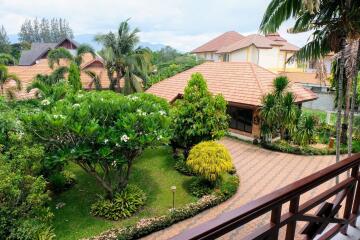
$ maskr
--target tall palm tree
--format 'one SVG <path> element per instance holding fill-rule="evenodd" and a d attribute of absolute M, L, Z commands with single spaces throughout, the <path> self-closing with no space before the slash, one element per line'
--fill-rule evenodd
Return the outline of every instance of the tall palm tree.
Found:
<path fill-rule="evenodd" d="M 125 94 L 130 94 L 134 92 L 140 92 L 144 90 L 142 85 L 147 79 L 147 70 L 149 69 L 150 59 L 150 52 L 146 49 L 137 47 L 139 41 L 138 34 L 139 30 L 136 28 L 131 30 L 128 22 L 129 19 L 120 24 L 117 33 L 109 32 L 111 33 L 96 36 L 95 40 L 103 45 L 103 48 L 101 52 L 102 57 L 105 59 L 105 65 L 107 69 L 110 82 L 109 89 L 114 90 L 120 90 Z M 125 81 L 124 89 L 120 89 L 120 81 L 123 77 Z"/>
<path fill-rule="evenodd" d="M 16 85 L 14 88 L 8 88 L 6 89 L 6 93 L 10 99 L 14 97 L 14 90 L 18 90 L 17 91 L 21 90 L 21 82 L 17 75 L 13 74 L 11 74 L 8 72 L 8 68 L 4 65 L 0 65 L 0 83 L 1 95 L 4 95 L 5 93 L 5 84 L 10 83 L 8 82 L 14 81 Z"/>
<path fill-rule="evenodd" d="M 295 23 L 290 32 L 295 33 L 313 30 L 312 39 L 293 56 L 300 60 L 306 60 L 318 59 L 331 51 L 340 53 L 338 88 L 339 93 L 338 100 L 338 108 L 336 130 L 336 161 L 340 161 L 340 134 L 341 126 L 342 94 L 345 59 L 344 51 L 346 44 L 346 40 L 351 39 L 356 39 L 359 37 L 360 29 L 359 15 L 360 1 L 356 0 L 339 0 L 335 1 L 329 0 L 272 0 L 267 9 L 260 26 L 260 30 L 265 33 L 274 32 L 278 29 L 283 22 L 291 18 L 295 18 Z"/>

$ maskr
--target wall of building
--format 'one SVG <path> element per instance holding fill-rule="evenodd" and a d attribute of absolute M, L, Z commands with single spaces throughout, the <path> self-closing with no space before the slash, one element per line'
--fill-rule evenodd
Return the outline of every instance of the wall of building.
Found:
<path fill-rule="evenodd" d="M 278 68 L 277 63 L 278 65 L 279 49 L 278 47 L 274 47 L 271 49 L 259 49 L 259 65 L 262 67 L 269 69 L 269 70 L 276 69 Z"/>
<path fill-rule="evenodd" d="M 249 60 L 248 59 L 248 55 L 247 57 L 248 51 L 247 49 L 241 49 L 236 51 L 235 51 L 231 53 L 230 52 L 229 61 L 236 62 L 240 62 L 241 60 L 241 62 Z"/>
<path fill-rule="evenodd" d="M 214 52 L 206 52 L 204 53 L 196 53 L 196 55 L 197 59 L 201 60 L 210 61 L 219 61 L 220 59 L 219 60 L 219 55 Z"/>

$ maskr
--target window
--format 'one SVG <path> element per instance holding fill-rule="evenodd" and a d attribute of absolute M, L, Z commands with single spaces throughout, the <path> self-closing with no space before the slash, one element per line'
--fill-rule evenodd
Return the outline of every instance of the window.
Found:
<path fill-rule="evenodd" d="M 229 54 L 227 53 L 226 52 L 223 56 L 223 61 L 225 62 L 229 62 Z"/>
<path fill-rule="evenodd" d="M 211 60 L 213 60 L 214 56 L 212 52 L 211 55 Z"/>
<path fill-rule="evenodd" d="M 230 128 L 250 133 L 252 133 L 252 121 L 253 111 L 248 109 L 243 109 L 236 107 L 232 106 L 228 106 L 228 113 L 231 117 L 230 122 Z"/>

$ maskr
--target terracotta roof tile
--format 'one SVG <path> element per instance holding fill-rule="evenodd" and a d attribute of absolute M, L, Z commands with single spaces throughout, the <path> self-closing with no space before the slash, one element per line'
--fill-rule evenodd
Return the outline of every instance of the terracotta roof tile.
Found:
<path fill-rule="evenodd" d="M 320 85 L 320 79 L 317 78 L 317 74 L 315 73 L 297 72 L 285 72 L 287 73 L 282 73 L 280 74 L 286 76 L 290 79 L 289 80 L 295 83 L 308 84 Z M 330 83 L 327 79 L 325 82 L 321 83 L 323 85 L 330 86 Z"/>
<path fill-rule="evenodd" d="M 247 36 L 236 42 L 232 44 L 225 46 L 217 51 L 217 53 L 227 53 L 235 51 L 244 48 L 251 46 L 249 45 L 254 45 L 258 48 L 271 48 L 275 45 L 277 45 L 277 43 L 261 35 L 257 34 L 252 34 L 248 36 Z"/>
<path fill-rule="evenodd" d="M 256 106 L 261 106 L 262 97 L 273 90 L 272 82 L 277 75 L 257 65 L 247 62 L 207 62 L 157 83 L 146 91 L 161 97 L 171 102 L 183 93 L 188 81 L 193 73 L 200 73 L 203 75 L 207 82 L 209 90 L 214 94 L 222 94 L 227 101 L 242 104 Z M 291 84 L 290 91 L 294 92 L 297 102 L 309 101 L 317 98 L 317 96 L 312 92 L 297 84 Z"/>
<path fill-rule="evenodd" d="M 197 48 L 192 51 L 192 53 L 209 52 L 215 52 L 219 50 L 221 48 L 225 46 L 227 46 L 236 42 L 243 38 L 244 37 L 240 34 L 234 31 L 229 31 L 219 36 L 212 40 Z"/>

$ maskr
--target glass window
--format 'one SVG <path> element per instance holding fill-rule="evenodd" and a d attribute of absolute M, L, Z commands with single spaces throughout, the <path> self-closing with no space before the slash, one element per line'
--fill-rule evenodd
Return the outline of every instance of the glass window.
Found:
<path fill-rule="evenodd" d="M 253 111 L 248 109 L 243 109 L 236 107 L 232 106 L 228 106 L 228 113 L 231 117 L 230 122 L 230 128 L 250 133 L 252 132 L 252 121 Z"/>

